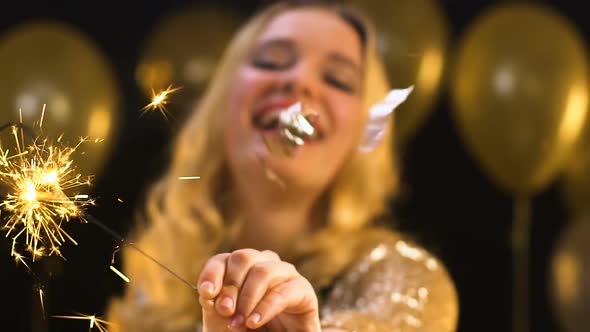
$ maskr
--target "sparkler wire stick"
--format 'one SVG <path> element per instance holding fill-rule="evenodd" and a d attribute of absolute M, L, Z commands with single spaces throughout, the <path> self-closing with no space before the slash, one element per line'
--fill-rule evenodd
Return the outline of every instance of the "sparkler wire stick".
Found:
<path fill-rule="evenodd" d="M 0 127 L 0 132 L 1 132 L 6 129 L 12 127 L 16 127 L 23 130 L 27 132 L 28 135 L 30 135 L 30 137 L 34 137 L 34 135 L 32 131 L 29 127 L 24 125 L 21 123 L 7 123 L 1 126 Z"/>
<path fill-rule="evenodd" d="M 123 237 L 108 227 L 103 223 L 91 215 L 85 213 L 84 215 L 88 221 L 94 224 L 100 228 L 104 231 L 109 234 L 122 243 L 132 248 L 142 255 L 146 258 L 150 260 L 157 265 L 188 286 L 194 290 L 198 290 L 197 286 L 193 284 L 153 257 L 134 244 L 129 242 Z"/>

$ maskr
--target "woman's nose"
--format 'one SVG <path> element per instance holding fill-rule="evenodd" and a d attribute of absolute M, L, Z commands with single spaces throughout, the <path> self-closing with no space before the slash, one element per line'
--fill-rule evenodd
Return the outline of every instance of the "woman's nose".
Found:
<path fill-rule="evenodd" d="M 313 101 L 318 97 L 319 91 L 318 72 L 308 65 L 301 65 L 294 68 L 285 75 L 283 83 L 283 87 L 286 92 L 303 101 Z"/>

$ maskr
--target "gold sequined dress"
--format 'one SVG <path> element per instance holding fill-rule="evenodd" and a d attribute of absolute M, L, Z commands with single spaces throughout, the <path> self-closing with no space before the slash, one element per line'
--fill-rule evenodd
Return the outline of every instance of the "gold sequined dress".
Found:
<path fill-rule="evenodd" d="M 383 229 L 369 229 L 358 232 L 337 234 L 327 232 L 322 240 L 314 242 L 322 245 L 304 247 L 298 252 L 298 256 L 291 259 L 300 272 L 314 285 L 320 301 L 322 326 L 342 328 L 349 331 L 370 332 L 452 332 L 456 330 L 459 308 L 458 300 L 453 281 L 441 261 L 427 251 L 400 235 Z M 174 302 L 164 303 L 157 301 L 150 302 L 149 287 L 143 290 L 140 304 L 128 295 L 114 302 L 110 308 L 110 318 L 117 326 L 112 332 L 134 332 L 139 331 L 180 332 L 200 330 L 198 302 L 194 295 L 194 302 L 175 307 Z M 189 288 L 185 287 L 180 289 L 191 293 Z"/>

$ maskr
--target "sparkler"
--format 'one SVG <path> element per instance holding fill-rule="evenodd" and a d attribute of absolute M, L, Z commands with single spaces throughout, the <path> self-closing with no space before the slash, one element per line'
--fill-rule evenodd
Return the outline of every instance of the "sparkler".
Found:
<path fill-rule="evenodd" d="M 63 224 L 74 218 L 84 220 L 82 211 L 84 207 L 94 204 L 94 200 L 90 199 L 88 195 L 79 193 L 67 194 L 83 186 L 90 185 L 90 177 L 83 179 L 80 174 L 76 174 L 71 156 L 85 140 L 81 139 L 75 147 L 53 146 L 47 139 L 33 138 L 31 144 L 25 144 L 23 124 L 11 124 L 10 128 L 15 144 L 14 151 L 0 147 L 0 181 L 8 188 L 5 198 L 0 204 L 0 208 L 9 213 L 2 228 L 6 231 L 6 237 L 12 237 L 13 242 L 11 254 L 17 262 L 21 262 L 30 270 L 23 259 L 23 255 L 17 250 L 17 246 L 24 246 L 26 251 L 31 254 L 33 261 L 43 256 L 57 255 L 63 258 L 59 247 L 68 240 L 77 245 L 76 241 L 62 228 Z M 20 243 L 21 238 L 24 243 Z"/>
<path fill-rule="evenodd" d="M 89 322 L 89 329 L 92 330 L 95 326 L 99 332 L 108 332 L 107 328 L 105 326 L 111 325 L 113 324 L 94 315 L 90 315 L 78 314 L 75 316 L 51 316 L 54 318 L 66 319 L 83 320 L 88 320 Z"/>
<path fill-rule="evenodd" d="M 152 89 L 152 101 L 142 109 L 144 114 L 150 111 L 154 111 L 158 110 L 163 115 L 166 120 L 167 118 L 167 110 L 165 106 L 168 104 L 168 99 L 169 95 L 175 92 L 181 88 L 179 87 L 173 87 L 170 84 L 167 88 L 157 93 Z"/>
<path fill-rule="evenodd" d="M 3 226 L 7 237 L 12 237 L 12 248 L 11 253 L 17 264 L 22 263 L 30 272 L 31 270 L 24 257 L 16 248 L 22 246 L 31 254 L 33 262 L 40 257 L 55 255 L 63 258 L 59 247 L 69 240 L 77 246 L 77 242 L 62 227 L 64 223 L 76 218 L 84 222 L 91 222 L 124 244 L 134 249 L 144 256 L 193 289 L 198 291 L 197 287 L 133 244 L 127 242 L 124 238 L 84 211 L 85 207 L 95 203 L 87 194 L 76 192 L 80 186 L 89 186 L 91 177 L 83 178 L 80 174 L 76 174 L 72 155 L 86 139 L 82 139 L 73 147 L 55 146 L 48 140 L 30 134 L 32 143 L 26 145 L 24 132 L 27 128 L 22 125 L 22 115 L 20 123 L 0 126 L 0 132 L 9 127 L 16 146 L 11 149 L 5 149 L 0 142 L 0 183 L 6 187 L 5 199 L 0 203 L 0 209 L 8 213 Z M 90 320 L 90 330 L 95 326 L 101 332 L 108 332 L 105 326 L 110 323 L 93 315 L 80 315 L 76 316 L 53 316 L 57 318 L 82 319 Z M 158 96 L 147 106 L 159 108 L 163 111 L 167 95 L 176 90 L 170 87 Z M 39 287 L 38 292 L 42 310 L 44 314 L 44 290 Z M 128 278 L 111 265 L 111 269 L 128 283 Z M 38 127 L 41 128 L 45 109 L 45 104 Z M 186 177 L 194 180 L 199 177 Z M 61 142 L 61 136 L 56 142 Z"/>

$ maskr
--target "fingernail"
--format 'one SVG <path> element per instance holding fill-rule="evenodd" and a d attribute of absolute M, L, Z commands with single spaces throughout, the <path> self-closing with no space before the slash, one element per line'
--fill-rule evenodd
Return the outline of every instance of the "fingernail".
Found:
<path fill-rule="evenodd" d="M 261 316 L 259 315 L 261 314 L 255 313 L 251 315 L 250 316 L 248 320 L 252 323 L 255 324 L 258 324 L 260 320 Z"/>
<path fill-rule="evenodd" d="M 243 316 L 241 314 L 237 314 L 231 321 L 230 326 L 233 328 L 237 328 L 241 326 L 244 320 Z"/>
<path fill-rule="evenodd" d="M 205 293 L 212 294 L 214 290 L 214 287 L 212 283 L 208 281 L 204 281 L 206 282 L 201 283 L 199 289 L 199 290 L 202 294 L 203 292 Z"/>
<path fill-rule="evenodd" d="M 229 297 L 224 297 L 220 303 L 221 306 L 231 310 L 233 307 L 233 300 Z"/>

